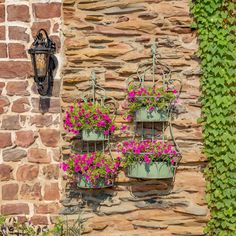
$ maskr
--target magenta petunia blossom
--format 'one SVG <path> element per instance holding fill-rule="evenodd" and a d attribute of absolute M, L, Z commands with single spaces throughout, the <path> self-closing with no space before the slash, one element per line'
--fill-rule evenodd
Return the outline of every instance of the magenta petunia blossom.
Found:
<path fill-rule="evenodd" d="M 80 131 L 84 129 L 89 130 L 97 131 L 101 132 L 105 132 L 106 136 L 112 134 L 115 130 L 115 126 L 113 121 L 109 113 L 110 113 L 108 109 L 104 107 L 97 103 L 96 104 L 83 102 L 83 103 L 78 102 L 73 105 L 75 106 L 71 106 L 68 111 L 65 112 L 66 116 L 64 122 L 64 126 L 65 130 L 76 135 L 80 133 Z"/>
<path fill-rule="evenodd" d="M 77 176 L 84 176 L 86 180 L 92 183 L 96 184 L 96 180 L 100 178 L 105 178 L 107 182 L 108 181 L 113 181 L 114 178 L 120 168 L 121 164 L 121 158 L 117 158 L 113 160 L 111 157 L 106 155 L 106 154 L 99 152 L 100 153 L 80 154 L 71 155 L 70 158 L 60 164 L 60 168 L 67 173 L 70 177 Z"/>
<path fill-rule="evenodd" d="M 143 161 L 149 164 L 152 162 L 163 161 L 165 161 L 171 164 L 175 163 L 176 159 L 179 155 L 179 154 L 171 144 L 165 142 L 160 140 L 156 140 L 146 139 L 147 140 L 139 141 L 132 140 L 130 141 L 125 141 L 117 146 L 117 151 L 125 156 L 128 164 L 135 162 Z"/>

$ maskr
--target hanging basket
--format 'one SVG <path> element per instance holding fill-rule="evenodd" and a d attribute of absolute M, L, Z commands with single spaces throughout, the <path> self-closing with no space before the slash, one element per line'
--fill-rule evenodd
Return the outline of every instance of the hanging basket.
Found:
<path fill-rule="evenodd" d="M 128 167 L 128 171 L 127 176 L 131 178 L 153 179 L 167 179 L 172 178 L 174 177 L 174 173 L 175 167 L 168 164 L 169 163 L 163 162 L 154 162 L 150 164 L 144 163 L 146 162 L 143 162 L 139 163 L 134 163 L 130 166 Z"/>
<path fill-rule="evenodd" d="M 168 121 L 168 117 L 169 113 L 168 110 L 160 110 L 156 108 L 152 111 L 150 111 L 146 108 L 144 107 L 136 111 L 135 116 L 135 121 L 138 122 L 164 122 Z"/>
<path fill-rule="evenodd" d="M 100 132 L 92 130 L 82 130 L 82 140 L 85 141 L 100 141 L 107 140 L 107 136 L 104 135 L 103 132 Z"/>
<path fill-rule="evenodd" d="M 95 184 L 90 182 L 91 181 L 86 181 L 85 177 L 83 176 L 78 176 L 77 181 L 77 187 L 87 189 L 96 189 L 112 187 L 114 185 L 114 181 L 112 180 L 111 182 L 107 183 L 106 179 L 102 178 L 100 178 L 97 180 Z"/>

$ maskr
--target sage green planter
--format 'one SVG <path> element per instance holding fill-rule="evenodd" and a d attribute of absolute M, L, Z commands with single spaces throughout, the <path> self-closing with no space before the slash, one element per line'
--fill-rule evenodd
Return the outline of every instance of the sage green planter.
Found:
<path fill-rule="evenodd" d="M 95 189 L 111 187 L 114 185 L 114 181 L 112 181 L 111 183 L 107 184 L 104 178 L 101 178 L 97 180 L 96 184 L 89 182 L 91 181 L 86 181 L 86 180 L 84 176 L 78 176 L 77 181 L 77 185 L 79 188 L 90 189 Z"/>
<path fill-rule="evenodd" d="M 146 162 L 143 162 L 139 163 L 134 163 L 130 166 L 128 168 L 128 177 L 133 178 L 153 179 L 162 179 L 173 178 L 174 174 L 174 167 L 165 162 L 154 162 L 150 164 L 144 163 Z"/>
<path fill-rule="evenodd" d="M 102 141 L 107 139 L 107 137 L 102 133 L 104 132 L 100 132 L 91 130 L 82 130 L 82 139 L 85 141 Z"/>
<path fill-rule="evenodd" d="M 135 118 L 136 122 L 159 122 L 168 121 L 168 110 L 159 110 L 156 108 L 152 111 L 148 111 L 148 109 L 144 107 L 136 111 Z"/>

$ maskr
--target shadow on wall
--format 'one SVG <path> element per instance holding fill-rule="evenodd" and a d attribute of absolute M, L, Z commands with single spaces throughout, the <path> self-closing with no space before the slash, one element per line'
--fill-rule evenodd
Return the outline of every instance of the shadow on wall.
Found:
<path fill-rule="evenodd" d="M 53 89 L 54 79 L 51 82 L 50 90 L 49 91 L 47 96 L 40 96 L 39 105 L 39 110 L 43 113 L 45 113 L 49 111 L 51 99 L 50 97 L 54 96 L 53 95 Z M 53 63 L 51 63 L 53 68 L 53 79 L 54 77 L 55 78 L 58 68 L 58 60 L 56 56 L 55 55 L 51 55 L 51 58 Z"/>
<path fill-rule="evenodd" d="M 66 215 L 76 214 L 80 213 L 82 209 L 86 209 L 91 212 L 98 214 L 96 215 L 104 214 L 100 210 L 102 206 L 109 207 L 119 205 L 123 202 L 129 202 L 127 201 L 135 202 L 138 204 L 145 204 L 137 207 L 144 208 L 164 208 L 168 207 L 162 199 L 158 199 L 158 197 L 170 194 L 173 188 L 173 179 L 159 180 L 147 180 L 137 179 L 132 182 L 119 183 L 115 186 L 111 188 L 97 189 L 79 189 L 76 185 L 76 183 L 71 183 L 67 185 L 68 190 L 65 198 L 62 202 L 64 207 L 60 213 Z M 129 191 L 129 195 L 123 196 L 118 193 L 121 192 L 125 189 Z"/>

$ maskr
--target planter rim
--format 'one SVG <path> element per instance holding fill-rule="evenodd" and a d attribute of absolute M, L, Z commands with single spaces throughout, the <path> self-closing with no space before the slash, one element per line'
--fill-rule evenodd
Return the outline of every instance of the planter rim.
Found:
<path fill-rule="evenodd" d="M 132 163 L 131 165 L 127 167 L 128 172 L 127 175 L 130 178 L 149 179 L 170 179 L 174 177 L 174 173 L 176 168 L 175 166 L 169 165 L 165 162 L 155 162 L 148 164 L 144 162 L 138 163 L 140 162 L 135 162 L 137 163 Z"/>
<path fill-rule="evenodd" d="M 135 113 L 135 121 L 138 122 L 168 122 L 170 114 L 170 110 L 167 108 L 163 109 L 155 108 L 153 109 L 155 110 L 149 111 L 147 107 L 142 107 L 138 109 L 137 109 Z"/>
<path fill-rule="evenodd" d="M 99 189 L 111 187 L 114 185 L 114 178 L 113 178 L 111 183 L 109 184 L 105 184 L 105 178 L 100 178 L 97 180 L 101 183 L 103 183 L 103 186 L 102 184 L 97 187 L 98 186 L 94 187 L 94 186 L 90 181 L 90 183 L 85 180 L 84 176 L 80 175 L 78 175 L 76 179 L 77 179 L 77 187 L 84 189 Z M 79 184 L 82 183 L 82 185 Z"/>
<path fill-rule="evenodd" d="M 101 141 L 108 140 L 108 136 L 106 135 L 104 135 L 103 131 L 97 131 L 93 129 L 82 129 L 82 139 L 85 141 Z M 94 136 L 90 138 L 89 138 L 91 134 L 91 136 Z"/>

